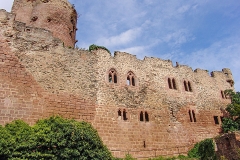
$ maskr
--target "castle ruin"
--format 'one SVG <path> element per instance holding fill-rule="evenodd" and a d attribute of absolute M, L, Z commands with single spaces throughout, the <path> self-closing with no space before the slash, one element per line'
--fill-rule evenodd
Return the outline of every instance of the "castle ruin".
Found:
<path fill-rule="evenodd" d="M 54 115 L 60 115 L 65 118 L 71 118 L 81 121 L 89 121 L 97 130 L 104 143 L 116 157 L 123 157 L 128 153 L 138 158 L 148 158 L 160 155 L 170 155 L 185 154 L 198 141 L 218 135 L 221 130 L 221 119 L 225 114 L 224 109 L 230 101 L 223 91 L 227 89 L 234 89 L 234 83 L 231 71 L 225 68 L 220 71 L 209 72 L 201 69 L 192 70 L 189 66 L 178 64 L 174 66 L 170 60 L 163 60 L 158 58 L 146 57 L 142 60 L 137 59 L 136 56 L 123 52 L 115 52 L 113 57 L 106 50 L 100 49 L 92 51 L 74 49 L 76 32 L 77 14 L 73 6 L 66 0 L 15 0 L 11 13 L 0 9 L 0 114 L 0 124 L 3 125 L 17 119 L 21 119 L 33 125 L 37 120 Z"/>

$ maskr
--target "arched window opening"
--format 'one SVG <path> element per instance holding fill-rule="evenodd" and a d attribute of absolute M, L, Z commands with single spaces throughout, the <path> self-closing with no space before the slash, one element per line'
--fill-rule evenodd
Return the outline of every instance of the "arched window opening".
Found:
<path fill-rule="evenodd" d="M 192 89 L 191 84 L 188 80 L 188 88 L 191 93 L 192 91 Z"/>
<path fill-rule="evenodd" d="M 191 110 L 189 110 L 189 112 L 190 122 L 194 122 L 192 120 Z"/>
<path fill-rule="evenodd" d="M 132 79 L 132 86 L 135 86 L 135 80 L 133 76 Z"/>
<path fill-rule="evenodd" d="M 114 83 L 117 83 L 117 76 L 118 75 L 114 74 Z"/>
<path fill-rule="evenodd" d="M 173 77 L 172 81 L 173 89 L 177 90 L 175 89 L 177 89 L 175 79 Z"/>
<path fill-rule="evenodd" d="M 140 121 L 144 121 L 143 112 L 141 110 L 140 115 Z"/>
<path fill-rule="evenodd" d="M 127 120 L 127 113 L 125 109 L 123 111 L 123 120 Z"/>
<path fill-rule="evenodd" d="M 109 74 L 109 82 L 112 83 L 112 78 L 113 80 L 112 75 L 112 74 Z"/>
<path fill-rule="evenodd" d="M 135 86 L 136 85 L 136 81 L 135 76 L 132 72 L 128 72 L 127 79 L 127 85 L 131 86 Z"/>
<path fill-rule="evenodd" d="M 187 82 L 185 80 L 184 83 L 185 91 L 188 91 Z"/>
<path fill-rule="evenodd" d="M 171 79 L 169 77 L 168 80 L 169 89 L 172 89 Z"/>
<path fill-rule="evenodd" d="M 113 69 L 112 68 L 109 72 L 109 77 L 108 75 L 109 83 L 117 83 L 117 74 L 115 70 Z"/>
<path fill-rule="evenodd" d="M 196 122 L 195 112 L 192 110 L 192 114 L 194 122 Z"/>
<path fill-rule="evenodd" d="M 145 121 L 148 122 L 149 122 L 149 116 L 147 112 L 145 112 Z"/>
<path fill-rule="evenodd" d="M 131 78 L 127 77 L 127 85 L 130 85 L 130 79 Z"/>

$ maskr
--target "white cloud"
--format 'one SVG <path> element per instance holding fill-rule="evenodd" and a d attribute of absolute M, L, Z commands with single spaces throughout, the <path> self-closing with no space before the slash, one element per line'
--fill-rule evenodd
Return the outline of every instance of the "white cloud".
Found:
<path fill-rule="evenodd" d="M 13 0 L 0 0 L 0 9 L 4 9 L 9 12 L 11 11 L 12 5 L 13 4 Z"/>
<path fill-rule="evenodd" d="M 130 29 L 126 31 L 119 34 L 119 35 L 114 36 L 107 38 L 109 37 L 103 37 L 97 40 L 97 44 L 99 44 L 110 47 L 117 46 L 121 45 L 126 44 L 133 41 L 134 40 L 139 36 L 140 36 L 141 32 L 141 28 L 133 28 L 135 29 Z"/>
<path fill-rule="evenodd" d="M 167 44 L 173 47 L 177 47 L 181 45 L 182 44 L 187 43 L 185 42 L 190 41 L 194 39 L 193 35 L 192 37 L 191 35 L 186 29 L 183 29 L 176 31 L 172 33 L 167 34 L 166 36 L 162 38 L 162 42 L 164 42 L 169 43 Z"/>
<path fill-rule="evenodd" d="M 178 10 L 177 9 L 178 13 L 183 13 L 187 12 L 190 8 L 190 5 L 185 5 L 183 6 L 181 6 Z"/>

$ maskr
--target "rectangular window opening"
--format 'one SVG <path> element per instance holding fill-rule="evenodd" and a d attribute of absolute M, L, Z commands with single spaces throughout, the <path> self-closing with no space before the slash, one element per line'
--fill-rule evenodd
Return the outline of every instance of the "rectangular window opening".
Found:
<path fill-rule="evenodd" d="M 219 124 L 218 116 L 214 116 L 214 120 L 215 124 Z"/>

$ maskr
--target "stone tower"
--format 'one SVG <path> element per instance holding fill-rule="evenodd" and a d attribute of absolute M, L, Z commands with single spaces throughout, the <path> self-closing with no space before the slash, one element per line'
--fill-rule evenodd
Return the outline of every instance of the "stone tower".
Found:
<path fill-rule="evenodd" d="M 76 26 L 77 22 L 77 13 L 73 5 L 68 2 L 68 0 L 14 0 L 13 6 L 12 9 L 12 13 L 16 14 L 15 20 L 18 21 L 26 23 L 26 25 L 35 27 L 42 28 L 49 30 L 53 33 L 53 36 L 58 38 L 62 40 L 65 46 L 75 47 L 73 46 L 75 46 L 76 38 L 75 40 L 76 34 L 76 30 L 77 30 Z"/>

